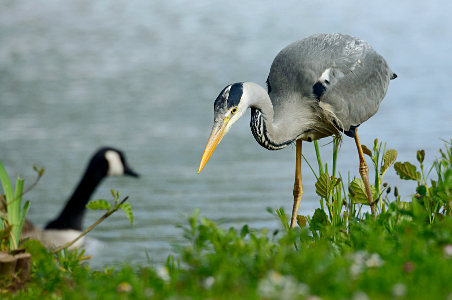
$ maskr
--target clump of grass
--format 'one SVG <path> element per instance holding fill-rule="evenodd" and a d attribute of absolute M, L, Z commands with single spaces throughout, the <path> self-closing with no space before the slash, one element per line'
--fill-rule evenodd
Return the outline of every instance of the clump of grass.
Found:
<path fill-rule="evenodd" d="M 0 211 L 1 215 L 0 226 L 0 231 L 4 232 L 2 242 L 9 241 L 9 250 L 15 250 L 19 248 L 19 243 L 23 225 L 30 204 L 28 200 L 22 208 L 22 200 L 24 180 L 19 177 L 16 180 L 16 184 L 13 192 L 13 187 L 6 171 L 1 161 L 0 162 L 0 179 L 3 189 L 4 195 L 0 195 L 0 203 L 3 207 Z"/>
<path fill-rule="evenodd" d="M 360 211 L 359 207 L 369 204 L 358 200 L 346 186 L 354 180 L 345 183 L 340 176 L 329 175 L 326 166 L 315 187 L 326 208 L 317 210 L 312 217 L 300 218 L 300 227 L 289 229 L 287 216 L 283 208 L 271 213 L 280 220 L 281 227 L 275 230 L 254 230 L 247 225 L 240 228 L 223 228 L 211 220 L 200 217 L 198 210 L 181 226 L 186 243 L 175 248 L 176 256 L 170 256 L 164 265 L 106 267 L 102 270 L 92 270 L 85 264 L 80 264 L 81 258 L 80 252 L 66 252 L 65 256 L 54 256 L 34 242 L 26 245 L 37 259 L 33 263 L 34 277 L 27 289 L 19 292 L 15 297 L 52 297 L 74 299 L 101 298 L 110 299 L 168 299 L 311 299 L 317 297 L 329 299 L 445 299 L 452 296 L 452 219 L 450 215 L 452 154 L 450 144 L 433 166 L 439 178 L 429 183 L 425 193 L 419 193 L 419 186 L 426 185 L 428 175 L 415 177 L 418 184 L 411 203 L 400 202 L 400 195 L 394 195 L 395 201 L 390 201 L 388 194 L 389 185 L 382 184 L 383 170 L 392 159 L 381 143 L 375 143 L 369 154 L 377 168 L 379 178 L 374 185 L 381 185 L 376 199 L 380 204 L 375 218 L 369 213 Z"/>

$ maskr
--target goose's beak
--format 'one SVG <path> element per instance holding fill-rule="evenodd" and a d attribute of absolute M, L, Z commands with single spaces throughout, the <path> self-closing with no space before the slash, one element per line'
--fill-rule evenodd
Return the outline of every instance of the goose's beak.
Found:
<path fill-rule="evenodd" d="M 220 142 L 227 131 L 226 129 L 229 122 L 229 117 L 225 118 L 221 125 L 219 124 L 214 124 L 212 131 L 206 145 L 198 170 L 198 174 L 200 173 L 206 164 L 215 149 Z"/>
<path fill-rule="evenodd" d="M 127 166 L 125 166 L 124 174 L 132 177 L 139 177 L 139 174 L 137 173 L 129 167 Z"/>

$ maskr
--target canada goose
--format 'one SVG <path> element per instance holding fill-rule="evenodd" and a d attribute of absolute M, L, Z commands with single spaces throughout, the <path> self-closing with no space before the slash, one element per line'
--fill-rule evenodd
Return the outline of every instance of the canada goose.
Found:
<path fill-rule="evenodd" d="M 76 238 L 82 231 L 82 223 L 87 203 L 97 187 L 106 176 L 113 176 L 126 175 L 134 177 L 140 176 L 128 166 L 124 155 L 121 151 L 109 147 L 105 147 L 98 150 L 92 157 L 84 174 L 75 190 L 58 216 L 47 224 L 44 229 L 38 228 L 28 221 L 25 222 L 22 233 L 22 238 L 27 238 L 39 240 L 48 248 L 62 245 Z M 83 244 L 83 238 L 74 244 L 71 248 L 81 247 Z"/>

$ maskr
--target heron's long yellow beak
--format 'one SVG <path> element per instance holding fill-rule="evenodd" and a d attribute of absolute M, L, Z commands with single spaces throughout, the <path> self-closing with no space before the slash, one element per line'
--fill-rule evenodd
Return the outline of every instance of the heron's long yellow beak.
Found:
<path fill-rule="evenodd" d="M 229 117 L 226 117 L 221 125 L 222 126 L 214 126 L 208 140 L 199 166 L 198 173 L 199 174 L 204 167 L 207 162 L 218 144 L 219 144 L 226 132 L 226 128 L 229 121 Z"/>

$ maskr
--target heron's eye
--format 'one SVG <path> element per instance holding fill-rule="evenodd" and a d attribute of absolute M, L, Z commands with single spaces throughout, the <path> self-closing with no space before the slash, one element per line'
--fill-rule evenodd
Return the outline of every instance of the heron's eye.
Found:
<path fill-rule="evenodd" d="M 237 111 L 237 107 L 235 107 L 231 110 L 231 114 L 235 114 Z"/>

